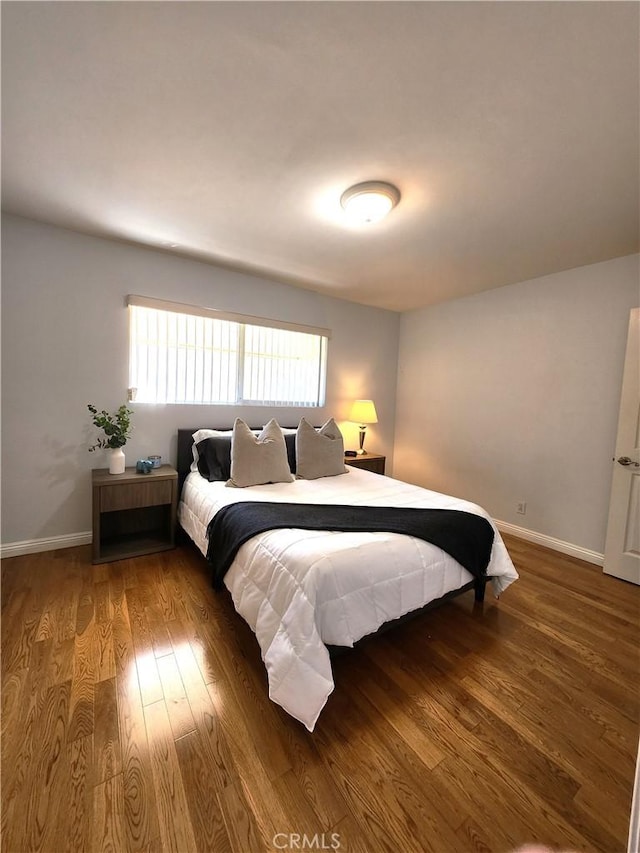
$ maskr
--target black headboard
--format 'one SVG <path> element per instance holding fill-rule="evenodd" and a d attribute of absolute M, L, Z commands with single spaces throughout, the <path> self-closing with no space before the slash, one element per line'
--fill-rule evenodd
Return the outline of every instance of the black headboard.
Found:
<path fill-rule="evenodd" d="M 180 496 L 183 484 L 186 477 L 190 470 L 193 459 L 192 447 L 193 443 L 193 434 L 200 428 L 192 429 L 178 429 L 177 452 L 178 492 Z"/>

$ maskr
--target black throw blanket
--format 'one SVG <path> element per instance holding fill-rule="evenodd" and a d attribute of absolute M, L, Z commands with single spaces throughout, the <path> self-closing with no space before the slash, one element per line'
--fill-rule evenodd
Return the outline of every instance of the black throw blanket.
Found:
<path fill-rule="evenodd" d="M 431 543 L 444 550 L 477 578 L 485 577 L 492 550 L 494 532 L 489 520 L 474 514 L 459 510 L 286 503 L 249 501 L 230 504 L 220 509 L 209 524 L 207 531 L 209 540 L 207 557 L 213 569 L 215 584 L 219 585 L 241 546 L 253 536 L 272 529 L 290 528 L 347 532 L 388 532 L 409 535 Z"/>

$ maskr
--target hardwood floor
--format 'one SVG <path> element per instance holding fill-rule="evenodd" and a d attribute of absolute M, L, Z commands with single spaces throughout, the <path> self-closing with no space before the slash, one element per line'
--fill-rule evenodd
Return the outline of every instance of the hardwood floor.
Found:
<path fill-rule="evenodd" d="M 388 633 L 368 640 L 333 662 L 336 687 L 312 735 L 268 699 L 265 672 L 254 636 L 234 610 L 228 595 L 211 590 L 204 561 L 192 547 L 116 563 L 91 566 L 89 547 L 4 560 L 2 573 L 2 851 L 231 851 L 235 853 L 282 850 L 400 851 L 507 851 L 532 841 L 560 848 L 614 853 L 625 849 L 638 736 L 638 633 L 640 589 L 602 574 L 598 568 L 509 537 L 506 542 L 522 577 L 497 602 L 488 591 L 484 607 L 474 605 L 473 591 Z"/>

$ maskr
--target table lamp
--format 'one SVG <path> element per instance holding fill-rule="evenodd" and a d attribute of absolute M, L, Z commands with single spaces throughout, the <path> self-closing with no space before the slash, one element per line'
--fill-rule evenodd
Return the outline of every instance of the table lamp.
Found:
<path fill-rule="evenodd" d="M 364 441 L 367 424 L 373 424 L 378 422 L 375 406 L 372 400 L 360 399 L 362 400 L 355 400 L 352 406 L 349 419 L 353 422 L 358 423 L 360 431 L 359 436 L 359 445 L 358 456 L 368 453 L 364 448 Z"/>

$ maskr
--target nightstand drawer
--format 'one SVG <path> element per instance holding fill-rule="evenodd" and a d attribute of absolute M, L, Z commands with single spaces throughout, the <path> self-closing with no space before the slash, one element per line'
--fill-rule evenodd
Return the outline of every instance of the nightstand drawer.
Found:
<path fill-rule="evenodd" d="M 173 489 L 173 480 L 150 480 L 146 482 L 105 485 L 100 488 L 100 512 L 107 512 L 168 504 L 172 503 Z"/>
<path fill-rule="evenodd" d="M 344 461 L 346 465 L 370 471 L 384 476 L 385 470 L 386 457 L 378 454 L 367 454 L 345 457 Z"/>

